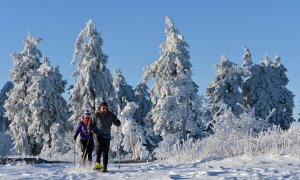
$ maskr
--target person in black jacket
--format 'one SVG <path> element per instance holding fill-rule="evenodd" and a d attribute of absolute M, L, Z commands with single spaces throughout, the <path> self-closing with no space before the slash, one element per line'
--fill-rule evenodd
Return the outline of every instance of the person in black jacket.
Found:
<path fill-rule="evenodd" d="M 103 172 L 107 172 L 108 158 L 108 154 L 110 145 L 111 133 L 111 128 L 112 124 L 117 125 L 115 126 L 120 126 L 121 124 L 120 120 L 111 112 L 110 112 L 108 108 L 108 104 L 106 102 L 102 102 L 99 106 L 97 111 L 94 115 L 88 126 L 89 132 L 90 133 L 94 133 L 96 137 L 97 142 L 96 153 L 96 164 L 94 170 L 100 170 Z M 103 155 L 103 165 L 101 164 L 100 163 L 101 155 Z"/>

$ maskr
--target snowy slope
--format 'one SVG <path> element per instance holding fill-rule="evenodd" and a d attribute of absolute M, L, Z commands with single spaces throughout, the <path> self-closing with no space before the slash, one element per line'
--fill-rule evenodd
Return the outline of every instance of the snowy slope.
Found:
<path fill-rule="evenodd" d="M 185 164 L 173 164 L 160 161 L 138 164 L 121 164 L 120 170 L 117 164 L 109 164 L 108 168 L 111 172 L 107 173 L 94 172 L 89 168 L 79 168 L 78 164 L 74 167 L 74 163 L 66 164 L 38 164 L 28 165 L 21 163 L 13 165 L 0 165 L 0 179 L 10 180 L 11 179 L 161 179 L 159 180 L 166 179 L 300 179 L 300 159 L 289 156 L 277 156 L 269 157 L 243 157 L 223 159 L 206 160 Z"/>

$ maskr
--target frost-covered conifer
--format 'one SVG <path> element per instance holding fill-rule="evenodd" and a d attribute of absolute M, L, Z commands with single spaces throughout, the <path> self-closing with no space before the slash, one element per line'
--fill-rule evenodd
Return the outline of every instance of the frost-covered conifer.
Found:
<path fill-rule="evenodd" d="M 135 111 L 133 115 L 133 119 L 140 125 L 142 126 L 145 132 L 147 147 L 148 150 L 152 151 L 152 150 L 155 146 L 155 142 L 153 142 L 153 124 L 151 119 L 150 118 L 146 118 L 148 113 L 149 112 L 150 112 L 152 105 L 152 103 L 150 99 L 150 96 L 147 85 L 143 83 L 139 83 L 135 89 L 134 91 L 135 93 L 134 101 L 135 103 L 138 107 Z"/>
<path fill-rule="evenodd" d="M 4 104 L 6 100 L 7 98 L 8 100 L 8 97 L 6 93 L 7 93 L 13 88 L 13 84 L 12 82 L 8 81 L 4 86 L 1 91 L 0 94 L 0 132 L 6 132 L 8 128 L 9 123 L 7 118 L 4 116 L 5 112 Z"/>
<path fill-rule="evenodd" d="M 287 69 L 282 65 L 280 61 L 280 57 L 276 55 L 274 61 L 271 71 L 272 72 L 270 77 L 273 85 L 273 91 L 268 95 L 270 95 L 272 99 L 272 103 L 271 107 L 273 108 L 272 111 L 268 117 L 268 121 L 273 124 L 278 125 L 282 128 L 284 129 L 288 129 L 293 121 L 295 121 L 293 118 L 294 99 L 294 94 L 290 91 L 286 87 L 289 81 L 288 77 L 286 75 Z"/>
<path fill-rule="evenodd" d="M 251 56 L 250 50 L 246 47 L 244 47 L 243 62 L 243 64 L 244 76 L 247 77 L 251 75 L 252 69 L 255 65 L 253 63 Z"/>
<path fill-rule="evenodd" d="M 282 128 L 285 129 L 289 128 L 292 121 L 293 121 L 292 114 L 292 109 L 294 106 L 293 98 L 294 96 L 286 87 L 288 80 L 285 74 L 287 70 L 284 66 L 280 64 L 280 58 L 276 56 L 274 64 L 267 55 L 262 61 L 261 65 L 256 65 L 252 68 L 250 72 L 250 76 L 245 82 L 243 86 L 243 93 L 245 104 L 255 109 L 255 117 L 268 121 L 274 125 L 278 125 Z"/>
<path fill-rule="evenodd" d="M 171 134 L 173 138 L 170 142 L 171 144 L 181 140 L 187 140 L 187 133 L 191 137 L 199 137 L 202 133 L 202 123 L 200 117 L 201 114 L 200 109 L 202 104 L 198 94 L 198 87 L 191 78 L 192 74 L 192 66 L 189 61 L 190 55 L 189 57 L 188 45 L 184 40 L 184 38 L 174 26 L 172 20 L 168 17 L 166 17 L 166 22 L 167 26 L 165 30 L 167 36 L 165 42 L 160 45 L 162 52 L 160 58 L 148 67 L 145 70 L 143 80 L 146 82 L 153 77 L 154 83 L 153 87 L 150 92 L 151 98 L 153 105 L 152 109 L 146 117 L 152 119 L 154 126 L 154 132 L 159 135 L 161 135 L 163 142 L 165 137 Z"/>
<path fill-rule="evenodd" d="M 7 117 L 4 116 L 5 112 L 4 104 L 6 100 L 8 97 L 6 93 L 10 91 L 13 87 L 13 83 L 9 81 L 4 85 L 0 93 L 0 156 L 4 156 L 8 154 L 10 149 L 12 148 L 12 143 L 11 138 L 10 136 L 6 134 L 6 132 L 9 128 L 9 122 L 7 118 Z"/>
<path fill-rule="evenodd" d="M 151 109 L 152 105 L 150 98 L 150 94 L 149 94 L 147 85 L 143 83 L 139 83 L 135 89 L 134 92 L 135 92 L 134 101 L 138 106 L 138 108 L 134 113 L 133 118 L 144 127 L 146 127 L 146 126 L 150 128 L 151 125 L 144 121 L 147 114 Z"/>
<path fill-rule="evenodd" d="M 65 140 L 65 134 L 70 128 L 68 120 L 68 115 L 67 104 L 62 95 L 64 92 L 67 83 L 64 79 L 63 81 L 58 66 L 54 68 L 50 64 L 47 57 L 45 57 L 43 62 L 38 70 L 38 74 L 32 77 L 32 83 L 28 90 L 30 92 L 26 99 L 29 103 L 32 114 L 32 119 L 31 124 L 28 125 L 28 134 L 30 138 L 35 139 L 34 149 L 33 150 L 34 154 L 40 154 L 43 148 L 44 153 L 51 154 L 60 153 L 64 153 L 68 151 L 71 147 L 65 148 L 65 145 L 69 144 Z M 54 147 L 57 141 L 59 141 L 59 144 L 64 144 L 64 146 L 60 146 Z M 49 151 L 51 149 L 55 149 L 59 151 Z M 60 130 L 53 129 L 53 126 Z"/>
<path fill-rule="evenodd" d="M 147 147 L 148 150 L 152 151 L 152 150 L 155 146 L 155 142 L 153 142 L 153 124 L 151 119 L 150 118 L 146 118 L 148 113 L 149 112 L 150 112 L 152 105 L 152 103 L 150 99 L 150 96 L 147 85 L 144 83 L 139 83 L 135 89 L 135 97 L 134 101 L 135 103 L 138 107 L 135 111 L 133 115 L 133 119 L 140 125 L 142 126 L 145 132 Z"/>
<path fill-rule="evenodd" d="M 254 65 L 257 67 L 252 69 L 250 73 L 251 73 L 250 77 L 246 80 L 242 88 L 243 90 L 243 95 L 245 100 L 245 104 L 250 106 L 250 107 L 255 109 L 255 116 L 262 119 L 266 120 L 266 118 L 272 110 L 269 105 L 272 104 L 272 100 L 268 93 L 273 90 L 270 89 L 274 88 L 268 85 L 271 84 L 270 78 L 269 74 L 271 62 L 268 56 L 266 56 L 261 65 Z"/>
<path fill-rule="evenodd" d="M 28 128 L 32 121 L 32 115 L 29 106 L 30 101 L 26 100 L 26 98 L 29 93 L 28 88 L 32 83 L 32 77 L 37 75 L 37 70 L 40 66 L 40 60 L 42 57 L 41 51 L 37 49 L 37 46 L 42 39 L 34 37 L 29 33 L 24 42 L 24 49 L 20 53 L 16 53 L 12 55 L 13 61 L 13 67 L 10 73 L 10 77 L 14 84 L 14 88 L 8 92 L 8 98 L 5 102 L 4 106 L 6 110 L 5 115 L 10 121 L 10 134 L 13 140 L 14 150 L 19 154 L 25 155 L 28 154 L 33 154 L 32 150 L 35 139 L 30 138 L 28 134 Z"/>
<path fill-rule="evenodd" d="M 235 116 L 239 116 L 243 112 L 242 105 L 243 101 L 243 97 L 240 91 L 240 89 L 243 83 L 243 79 L 242 77 L 243 73 L 242 69 L 235 64 L 230 61 L 226 56 L 222 56 L 220 64 L 215 65 L 216 72 L 216 76 L 215 80 L 211 83 L 207 89 L 207 96 L 209 96 L 209 102 L 208 106 L 212 121 L 216 121 L 217 117 L 223 114 L 224 109 L 222 109 L 222 103 L 225 103 L 230 109 L 231 107 L 232 112 Z"/>
<path fill-rule="evenodd" d="M 85 107 L 90 107 L 94 111 L 99 102 L 106 101 L 109 105 L 110 111 L 116 112 L 117 108 L 117 101 L 114 89 L 112 84 L 113 80 L 110 71 L 106 67 L 108 56 L 103 53 L 101 48 L 103 43 L 103 41 L 96 29 L 95 23 L 91 20 L 89 20 L 86 25 L 86 26 L 80 33 L 76 41 L 75 45 L 75 49 L 72 60 L 71 64 L 75 64 L 76 60 L 78 60 L 77 70 L 72 74 L 75 78 L 75 83 L 72 89 L 71 88 L 69 103 L 71 110 L 73 113 L 69 120 L 76 124 L 82 114 Z"/>
<path fill-rule="evenodd" d="M 132 86 L 131 86 L 127 84 L 125 79 L 120 69 L 119 69 L 115 71 L 113 80 L 113 84 L 116 94 L 117 98 L 119 101 L 120 112 L 121 111 L 122 111 L 124 107 L 125 107 L 127 102 L 132 102 L 134 99 L 134 92 Z"/>
<path fill-rule="evenodd" d="M 134 102 L 129 102 L 125 107 L 121 113 L 120 116 L 121 121 L 122 119 L 122 133 L 124 137 L 122 141 L 122 144 L 124 151 L 129 152 L 132 154 L 132 158 L 135 159 L 146 159 L 148 156 L 149 152 L 146 147 L 146 133 L 142 126 L 133 119 L 133 115 L 135 111 L 138 107 Z"/>

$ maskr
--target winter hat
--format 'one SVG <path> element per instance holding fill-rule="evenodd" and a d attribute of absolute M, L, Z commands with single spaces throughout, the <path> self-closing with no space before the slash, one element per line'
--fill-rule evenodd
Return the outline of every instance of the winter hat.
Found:
<path fill-rule="evenodd" d="M 90 110 L 89 109 L 85 109 L 84 111 L 84 115 L 87 114 L 87 115 L 91 115 Z"/>
<path fill-rule="evenodd" d="M 99 106 L 99 107 L 106 106 L 107 108 L 108 104 L 105 102 L 101 102 Z"/>

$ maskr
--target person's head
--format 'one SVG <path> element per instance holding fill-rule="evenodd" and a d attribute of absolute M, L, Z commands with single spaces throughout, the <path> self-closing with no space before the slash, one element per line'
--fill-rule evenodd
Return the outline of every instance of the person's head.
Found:
<path fill-rule="evenodd" d="M 84 124 L 88 124 L 91 117 L 90 110 L 86 109 L 84 112 L 83 117 L 83 122 Z"/>
<path fill-rule="evenodd" d="M 102 113 L 104 113 L 108 112 L 108 104 L 105 102 L 104 102 L 100 103 L 100 105 L 98 107 L 98 111 Z"/>

